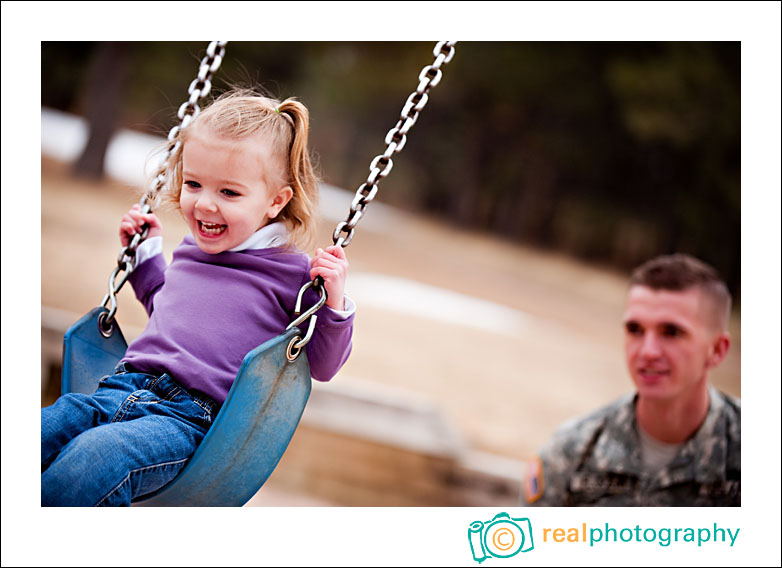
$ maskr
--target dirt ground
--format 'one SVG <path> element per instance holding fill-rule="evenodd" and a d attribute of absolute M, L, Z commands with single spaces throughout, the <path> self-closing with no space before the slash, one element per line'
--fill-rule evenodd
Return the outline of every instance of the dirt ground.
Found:
<path fill-rule="evenodd" d="M 524 460 L 535 451 L 564 419 L 593 410 L 632 388 L 623 365 L 621 319 L 627 276 L 554 254 L 535 250 L 485 235 L 464 231 L 425 218 L 371 204 L 358 227 L 355 239 L 346 250 L 351 265 L 346 292 L 351 295 L 351 279 L 365 284 L 354 296 L 357 306 L 352 356 L 334 381 L 363 388 L 390 389 L 437 404 L 473 448 Z M 65 165 L 43 158 L 41 206 L 41 305 L 81 315 L 100 303 L 119 248 L 117 235 L 119 218 L 137 200 L 138 190 L 112 180 L 98 183 L 71 178 Z M 410 312 L 393 308 L 394 287 L 382 291 L 383 298 L 373 297 L 371 284 L 378 275 L 401 278 L 485 301 L 508 311 L 509 325 L 496 318 L 482 322 L 481 312 L 460 315 L 461 304 L 445 299 L 438 315 Z M 732 325 L 733 346 L 725 362 L 712 374 L 713 383 L 730 394 L 741 396 L 740 369 L 741 340 L 739 314 L 734 314 Z M 142 329 L 147 317 L 128 285 L 120 292 L 118 319 L 125 330 Z M 176 212 L 159 211 L 164 227 L 164 250 L 168 258 L 187 230 Z M 331 244 L 332 221 L 322 222 L 317 241 L 320 246 Z"/>

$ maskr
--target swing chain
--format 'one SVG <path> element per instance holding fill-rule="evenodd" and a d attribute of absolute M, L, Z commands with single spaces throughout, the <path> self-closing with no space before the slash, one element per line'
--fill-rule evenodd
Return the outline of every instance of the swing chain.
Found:
<path fill-rule="evenodd" d="M 403 108 L 397 123 L 386 135 L 385 142 L 387 146 L 384 153 L 375 157 L 370 164 L 370 173 L 366 181 L 359 187 L 351 204 L 350 212 L 346 220 L 338 224 L 333 234 L 333 243 L 344 248 L 352 241 L 356 225 L 363 215 L 366 207 L 376 196 L 379 181 L 390 173 L 393 166 L 391 156 L 401 151 L 406 142 L 406 134 L 417 120 L 419 113 L 428 101 L 428 91 L 439 83 L 442 76 L 441 66 L 451 61 L 455 52 L 454 41 L 439 41 L 432 52 L 435 57 L 433 64 L 425 66 L 419 75 L 419 83 L 417 88 L 408 98 Z M 301 340 L 296 335 L 288 345 L 288 358 L 291 362 L 297 357 L 302 347 L 310 340 L 317 316 L 313 314 L 326 302 L 326 293 L 323 279 L 319 276 L 303 286 L 299 293 L 295 315 L 298 316 L 286 329 L 297 326 L 308 318 L 312 318 L 305 338 Z M 304 292 L 311 287 L 320 292 L 321 296 L 319 301 L 303 315 L 299 316 L 301 299 Z"/>
<path fill-rule="evenodd" d="M 211 79 L 220 66 L 225 53 L 226 41 L 211 41 L 207 47 L 206 56 L 202 59 L 197 76 L 190 84 L 188 90 L 189 98 L 179 107 L 177 115 L 181 122 L 170 130 L 167 138 L 168 142 L 164 157 L 152 182 L 152 187 L 139 201 L 142 215 L 149 213 L 159 206 L 161 192 L 167 181 L 166 173 L 169 168 L 172 157 L 177 153 L 181 146 L 180 134 L 200 112 L 199 102 L 209 94 L 212 86 Z M 129 244 L 121 249 L 117 259 L 117 266 L 112 272 L 109 278 L 108 291 L 100 305 L 105 306 L 110 300 L 111 306 L 99 326 L 101 333 L 110 335 L 113 325 L 113 319 L 117 309 L 116 295 L 128 279 L 133 269 L 138 246 L 146 239 L 149 228 L 145 223 L 141 232 L 134 235 Z M 121 271 L 125 272 L 117 281 Z"/>
<path fill-rule="evenodd" d="M 366 207 L 374 198 L 377 192 L 379 181 L 389 174 L 393 166 L 392 155 L 401 151 L 406 143 L 406 135 L 418 119 L 418 115 L 428 101 L 428 91 L 439 84 L 442 77 L 442 66 L 450 62 L 455 53 L 455 41 L 439 41 L 433 50 L 435 58 L 433 64 L 425 66 L 419 75 L 419 83 L 415 91 L 411 93 L 404 105 L 397 124 L 385 136 L 386 149 L 384 153 L 375 157 L 370 164 L 370 173 L 366 181 L 359 187 L 351 204 L 350 211 L 346 220 L 338 224 L 332 236 L 334 244 L 344 248 L 351 242 L 356 225 L 363 215 Z"/>
<path fill-rule="evenodd" d="M 99 306 L 105 306 L 110 300 L 111 306 L 108 312 L 100 315 L 99 324 L 99 330 L 105 337 L 109 337 L 113 331 L 113 318 L 116 313 L 118 305 L 116 294 L 127 280 L 132 270 L 132 263 L 128 260 L 124 266 L 116 266 L 110 275 L 108 283 L 109 291 L 104 297 Z M 124 273 L 117 284 L 117 278 L 123 269 Z"/>
<path fill-rule="evenodd" d="M 170 130 L 167 137 L 168 141 L 168 146 L 165 157 L 159 168 L 152 187 L 145 197 L 143 201 L 150 204 L 151 209 L 155 208 L 159 200 L 158 195 L 166 182 L 166 175 L 171 157 L 176 154 L 181 146 L 179 135 L 181 131 L 185 129 L 200 112 L 199 102 L 207 96 L 211 90 L 212 85 L 211 80 L 213 75 L 219 68 L 225 53 L 226 41 L 213 41 L 208 44 L 206 56 L 202 59 L 197 77 L 191 83 L 188 89 L 189 98 L 179 107 L 177 115 L 181 122 Z"/>

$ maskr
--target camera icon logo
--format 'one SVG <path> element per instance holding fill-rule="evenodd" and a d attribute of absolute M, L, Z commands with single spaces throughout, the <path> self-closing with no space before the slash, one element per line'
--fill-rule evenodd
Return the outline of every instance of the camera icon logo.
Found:
<path fill-rule="evenodd" d="M 531 524 L 529 518 L 511 518 L 507 512 L 497 514 L 491 521 L 484 522 L 478 521 L 471 523 L 468 532 L 468 537 L 474 560 L 480 563 L 490 557 L 507 558 L 514 556 L 520 552 L 530 552 L 534 547 Z"/>

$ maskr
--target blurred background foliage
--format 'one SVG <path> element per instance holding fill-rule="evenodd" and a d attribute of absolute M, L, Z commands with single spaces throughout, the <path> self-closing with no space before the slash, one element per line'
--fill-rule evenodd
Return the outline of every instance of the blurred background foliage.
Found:
<path fill-rule="evenodd" d="M 689 252 L 711 263 L 725 276 L 738 301 L 740 273 L 740 42 L 461 42 L 408 139 L 406 148 L 395 157 L 393 173 L 381 184 L 377 200 L 439 217 L 463 228 L 496 232 L 513 240 L 566 253 L 596 263 L 627 269 L 659 253 Z M 384 136 L 396 122 L 404 102 L 417 85 L 420 68 L 432 62 L 433 42 L 230 42 L 213 86 L 218 93 L 230 85 L 259 85 L 278 98 L 297 97 L 311 110 L 311 146 L 325 182 L 354 191 L 367 178 L 370 159 L 385 150 Z M 86 116 L 114 127 L 126 127 L 163 135 L 170 129 L 209 42 L 42 42 L 42 105 Z M 116 98 L 103 115 L 95 112 L 97 98 Z M 114 78 L 123 88 L 108 89 Z"/>

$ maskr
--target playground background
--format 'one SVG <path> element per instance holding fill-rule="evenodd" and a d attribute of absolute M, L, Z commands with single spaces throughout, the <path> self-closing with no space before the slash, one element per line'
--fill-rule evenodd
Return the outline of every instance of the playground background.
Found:
<path fill-rule="evenodd" d="M 657 49 L 628 43 L 624 60 L 657 61 L 666 53 L 678 64 L 666 89 L 676 94 L 677 77 L 698 81 L 681 57 L 722 63 L 727 93 L 702 106 L 695 96 L 678 97 L 680 118 L 698 111 L 709 128 L 677 131 L 675 117 L 655 115 L 661 93 L 638 95 L 652 104 L 628 123 L 642 129 L 633 152 L 649 159 L 648 171 L 664 170 L 662 179 L 640 188 L 632 183 L 591 193 L 574 185 L 602 182 L 611 175 L 609 158 L 589 176 L 572 164 L 557 161 L 568 145 L 576 156 L 587 149 L 567 139 L 568 127 L 577 131 L 594 106 L 595 93 L 576 91 L 566 102 L 572 114 L 548 120 L 539 100 L 510 107 L 506 94 L 469 88 L 482 82 L 455 64 L 477 44 L 457 44 L 457 55 L 410 134 L 409 141 L 367 212 L 347 253 L 351 263 L 347 292 L 358 302 L 353 355 L 331 385 L 317 385 L 302 428 L 256 504 L 483 504 L 516 501 L 522 465 L 565 419 L 587 412 L 631 389 L 622 354 L 621 316 L 629 266 L 657 253 L 681 250 L 704 256 L 727 274 L 738 300 L 738 166 L 730 170 L 722 190 L 702 194 L 724 153 L 698 145 L 719 123 L 729 157 L 738 148 L 736 111 L 730 89 L 738 87 L 729 47 L 689 49 L 672 44 Z M 118 248 L 117 219 L 138 197 L 144 158 L 119 146 L 106 154 L 108 178 L 73 177 L 71 162 L 79 158 L 78 142 L 47 145 L 47 122 L 42 120 L 41 205 L 42 405 L 56 397 L 56 331 L 100 302 Z M 300 62 L 291 86 L 312 77 L 317 52 L 335 70 L 347 65 L 340 88 L 318 84 L 311 89 L 332 94 L 312 103 L 314 143 L 329 186 L 324 189 L 318 244 L 329 244 L 332 227 L 347 214 L 354 189 L 366 178 L 368 161 L 383 149 L 382 140 L 423 65 L 431 61 L 429 44 L 373 44 L 370 55 L 381 63 L 378 77 L 400 64 L 391 82 L 364 81 L 365 45 L 336 43 L 319 45 L 268 45 L 268 53 L 285 58 L 276 68 L 261 63 L 257 74 L 289 73 L 290 60 Z M 731 327 L 734 342 L 727 359 L 713 374 L 716 386 L 740 397 L 740 304 L 737 300 Z M 172 74 L 162 84 L 142 85 L 156 121 L 168 120 L 191 78 L 178 79 L 172 94 L 164 90 Z M 137 101 L 115 119 L 117 145 L 161 127 L 141 121 Z M 120 294 L 119 321 L 130 337 L 142 329 L 147 317 L 127 286 Z M 513 64 L 513 74 L 539 69 L 519 45 L 499 43 L 493 55 Z M 717 243 L 704 227 L 719 198 L 734 203 Z M 57 44 L 45 57 L 82 55 L 81 67 L 67 64 L 67 76 L 73 82 L 100 45 L 84 45 L 69 54 Z M 174 212 L 162 211 L 167 256 L 181 239 L 185 228 Z M 461 121 L 475 107 L 493 118 L 482 133 Z M 76 88 L 59 106 L 90 115 L 89 104 Z M 674 172 L 688 163 L 701 165 L 690 190 Z M 613 190 L 642 196 L 605 206 Z M 548 58 L 561 62 L 580 51 L 575 44 Z M 197 47 L 192 49 L 183 76 L 195 76 Z M 514 171 L 504 177 L 491 174 L 501 163 L 507 170 L 516 158 Z M 676 237 L 660 238 L 666 220 Z M 540 78 L 533 85 L 564 91 Z M 162 59 L 172 66 L 175 43 Z M 501 209 L 511 211 L 495 232 Z M 555 66 L 549 81 L 566 73 Z M 539 118 L 525 124 L 525 112 Z M 391 109 L 370 111 L 374 103 Z M 467 159 L 482 154 L 482 164 Z M 441 130 L 456 122 L 459 130 Z"/>

